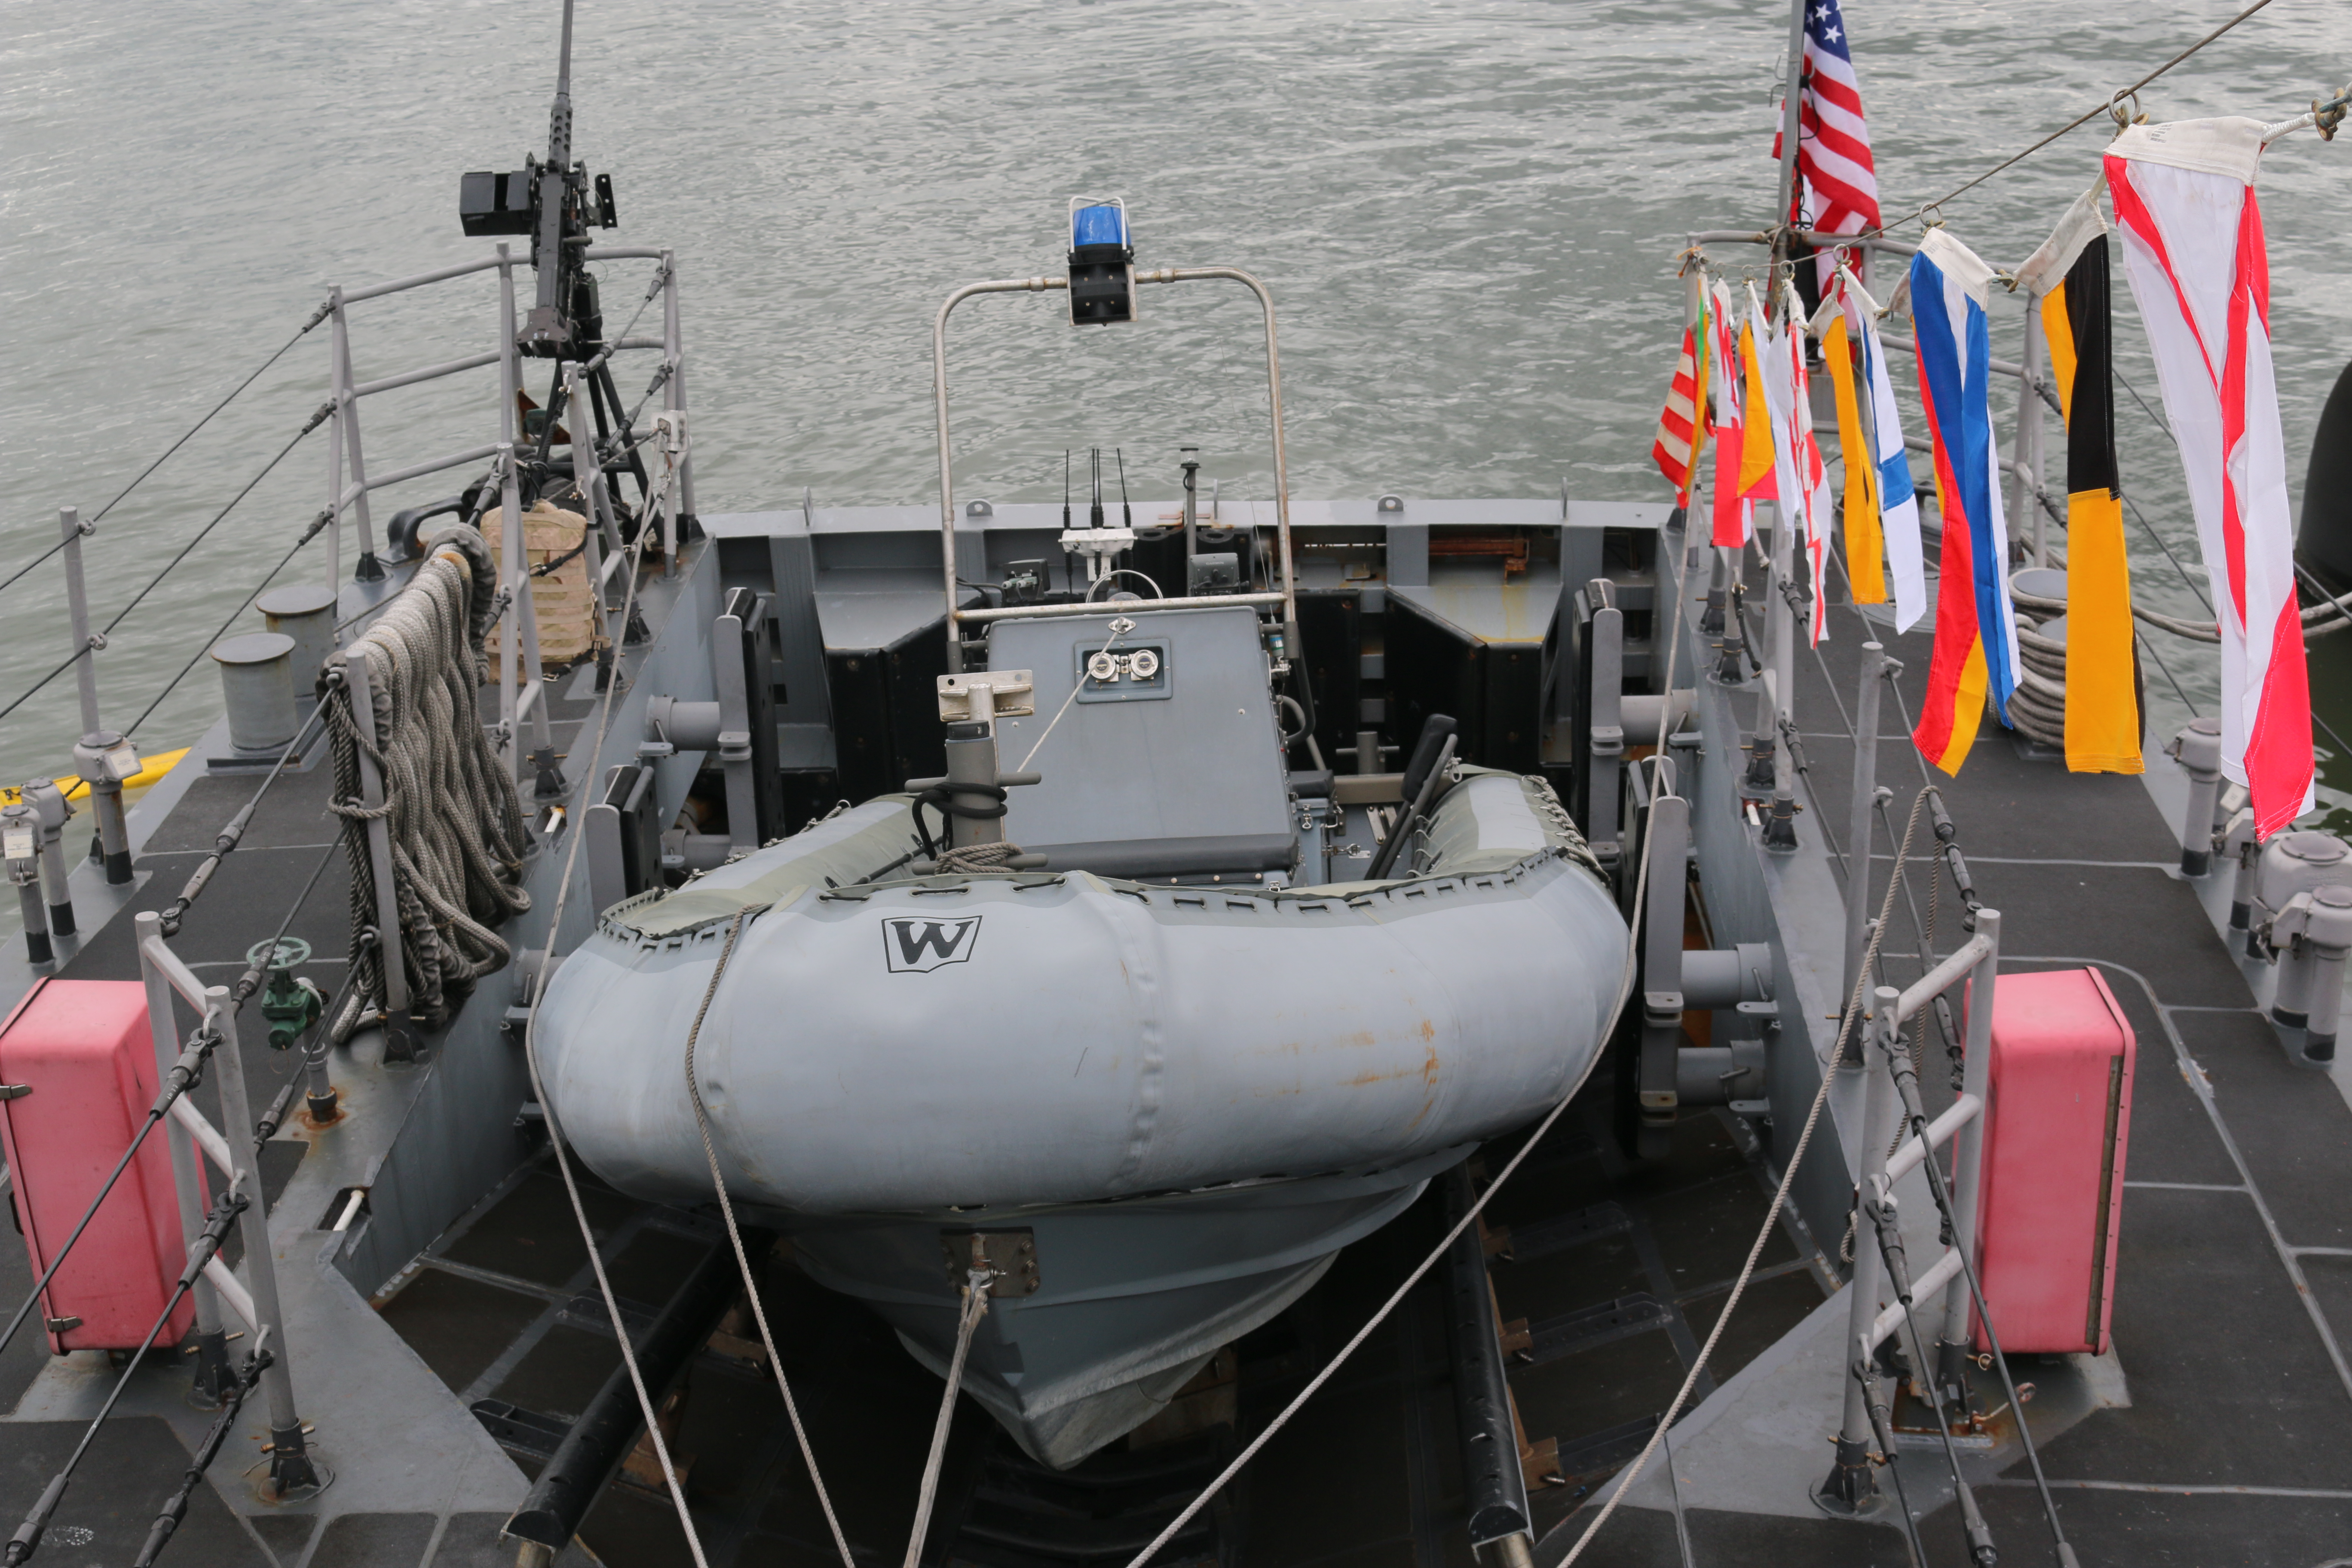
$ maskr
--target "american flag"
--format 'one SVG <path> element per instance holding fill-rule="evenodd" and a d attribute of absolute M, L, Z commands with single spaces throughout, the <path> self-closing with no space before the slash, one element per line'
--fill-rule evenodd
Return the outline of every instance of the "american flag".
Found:
<path fill-rule="evenodd" d="M 1708 423 L 1699 399 L 1694 331 L 1686 327 L 1678 361 L 1657 429 L 1652 458 L 1676 490 L 1677 505 L 1687 507 L 1697 442 Z"/>
<path fill-rule="evenodd" d="M 1798 163 L 1801 184 L 1801 216 L 1819 231 L 1849 234 L 1877 226 L 1881 220 L 1869 133 L 1838 0 L 1812 0 L 1806 12 L 1799 108 L 1801 133 Z M 1774 156 L 1780 153 L 1776 134 Z"/>

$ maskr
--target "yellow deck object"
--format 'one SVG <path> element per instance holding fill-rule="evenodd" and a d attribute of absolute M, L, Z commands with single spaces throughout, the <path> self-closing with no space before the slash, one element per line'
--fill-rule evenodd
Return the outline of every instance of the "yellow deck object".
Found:
<path fill-rule="evenodd" d="M 143 759 L 142 771 L 124 781 L 125 791 L 143 789 L 159 782 L 178 763 L 188 754 L 190 748 L 183 748 Z M 54 780 L 69 802 L 86 798 L 89 792 L 87 784 L 76 775 L 66 775 Z M 15 804 L 21 799 L 21 787 L 0 785 L 0 805 Z"/>

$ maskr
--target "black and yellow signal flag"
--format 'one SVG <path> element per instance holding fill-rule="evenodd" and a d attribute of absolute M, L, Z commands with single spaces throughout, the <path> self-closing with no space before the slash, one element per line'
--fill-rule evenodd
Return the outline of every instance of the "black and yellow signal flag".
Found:
<path fill-rule="evenodd" d="M 2104 235 L 2089 239 L 2059 284 L 2042 296 L 2042 317 L 2066 426 L 2068 575 L 2064 724 L 2066 763 L 2071 772 L 2142 773 L 2142 721 L 2135 678 L 2134 629 L 2116 447 L 2112 372 L 2109 248 Z"/>

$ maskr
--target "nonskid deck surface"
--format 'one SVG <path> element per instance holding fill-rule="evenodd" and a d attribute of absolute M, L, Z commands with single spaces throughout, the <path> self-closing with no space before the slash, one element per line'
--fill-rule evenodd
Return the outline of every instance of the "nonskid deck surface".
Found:
<path fill-rule="evenodd" d="M 295 969 L 333 996 L 344 980 L 349 932 L 347 860 L 334 843 L 338 821 L 327 809 L 333 771 L 322 745 L 308 771 L 289 771 L 269 789 L 236 851 L 226 858 L 171 946 L 206 983 L 232 984 L 247 967 L 247 950 L 268 937 L 301 900 L 288 934 L 310 942 L 313 958 Z M 433 1563 L 434 1568 L 507 1568 L 514 1551 L 497 1538 L 505 1512 L 384 1510 L 346 1512 L 333 1486 L 318 1501 L 275 1511 L 253 1501 L 245 1472 L 258 1461 L 259 1437 L 233 1436 L 161 1561 L 219 1568 Z M 119 1414 L 101 1429 L 35 1561 L 75 1565 L 126 1563 L 138 1549 L 210 1417 L 176 1403 L 187 1375 L 170 1354 L 151 1354 L 124 1405 L 176 1410 L 171 1421 L 152 1413 Z M 126 908 L 85 935 L 56 973 L 76 980 L 137 981 L 140 973 L 130 916 L 167 906 L 213 845 L 216 831 L 254 796 L 259 774 L 196 776 L 149 836 L 135 862 L 139 883 Z M 44 1419 L 23 1403 L 49 1357 L 40 1335 L 26 1332 L 0 1357 L 0 1511 L 14 1528 L 82 1433 L 82 1419 Z M 223 1115 L 216 1078 L 207 1077 L 191 1097 L 215 1126 L 250 1126 L 301 1068 L 300 1052 L 268 1049 L 254 1005 L 243 1017 L 248 1107 L 240 1114 Z M 313 1145 L 297 1120 L 264 1148 L 259 1165 L 273 1205 L 297 1176 Z M 551 719 L 558 751 L 567 748 L 592 705 L 569 675 L 551 686 Z M 411 1068 L 390 1068 L 336 1051 L 332 1077 L 349 1097 Z M 32 1286 L 23 1249 L 12 1240 L 0 1247 L 0 1292 L 13 1307 Z M 293 1323 L 297 1374 L 336 1357 L 336 1347 Z M 89 1352 L 68 1359 L 78 1385 L 111 1378 L 105 1356 Z M 223 1256 L 234 1265 L 240 1249 L 234 1235 Z M 239 1494 L 234 1511 L 215 1487 Z M 485 983 L 503 996 L 505 975 Z M 332 1461 L 332 1421 L 322 1450 Z M 21 948 L 8 955 L 21 971 Z M 248 1429 L 259 1406 L 247 1405 Z"/>
<path fill-rule="evenodd" d="M 2177 843 L 2139 780 L 2069 775 L 1989 730 L 1947 795 L 1983 900 L 2004 911 L 2004 962 L 2014 969 L 2101 964 L 2142 1043 L 2114 1329 L 2128 1406 L 2093 1410 L 2044 1450 L 2084 1564 L 2324 1564 L 2352 1552 L 2352 1395 L 2329 1349 L 2352 1332 L 2352 1111 L 2324 1076 L 2292 1064 L 2177 864 Z M 1680 1379 L 1763 1215 L 1769 1175 L 1717 1111 L 1686 1119 L 1667 1160 L 1633 1168 L 1615 1151 L 1600 1079 L 1490 1209 L 1502 1316 L 1528 1320 L 1531 1352 L 1509 1374 L 1530 1439 L 1554 1438 L 1561 1483 L 1537 1489 L 1541 1562 L 1557 1563 Z M 1248 1469 L 1202 1549 L 1244 1563 L 1464 1564 L 1449 1358 L 1433 1287 L 1423 1287 Z M 1655 1468 L 1582 1561 L 1607 1565 L 1895 1564 L 1906 1555 L 1892 1525 L 1823 1520 L 1788 1478 L 1827 1468 L 1826 1446 L 1788 1458 L 1736 1403 L 1749 1363 L 1771 1360 L 1823 1300 L 1825 1276 L 1811 1240 L 1791 1226 L 1774 1238 L 1712 1369 L 1723 1390 L 1677 1427 L 1672 1484 Z M 528 1165 L 445 1235 L 378 1304 L 453 1396 L 568 1417 L 604 1380 L 617 1354 L 560 1189 L 544 1161 Z M 871 1317 L 772 1259 L 766 1298 L 834 1493 L 863 1563 L 898 1560 L 939 1387 Z M 814 1563 L 832 1559 L 771 1382 L 722 1352 L 697 1360 L 677 1442 L 714 1563 Z M 310 1506 L 274 1513 L 225 1501 L 249 1456 L 221 1460 L 167 1561 L 258 1568 L 506 1564 L 496 1510 Z M 1434 1239 L 1436 1207 L 1429 1200 L 1347 1253 L 1313 1293 L 1238 1348 L 1236 1434 L 1168 1450 L 1168 1495 L 1268 1420 Z M 284 779 L 175 945 L 204 973 L 230 978 L 301 890 L 331 837 L 324 767 Z M 110 1422 L 39 1558 L 71 1564 L 127 1561 L 203 1422 L 144 1413 Z M 1857 619 L 1841 605 L 1820 658 L 1801 653 L 1799 699 L 1811 797 L 1800 831 L 1843 836 Z M 713 1240 L 704 1222 L 592 1189 L 587 1197 L 628 1319 L 651 1314 Z M 966 1402 L 956 1424 L 932 1559 L 994 1564 L 988 1523 L 1026 1483 L 1004 1465 L 994 1426 Z M 16 1408 L 46 1353 L 29 1338 L 0 1360 L 0 1512 L 20 1517 L 79 1427 Z M 136 908 L 163 905 L 254 780 L 199 781 L 148 843 Z M 666 1498 L 616 1484 L 591 1511 L 583 1540 L 612 1564 L 688 1561 Z M 2043 1532 L 2019 1462 L 1979 1491 L 2008 1563 L 2043 1561 Z M 331 992 L 345 943 L 343 870 L 332 857 L 292 930 L 320 953 L 310 972 Z M 135 976 L 127 921 L 100 930 L 64 972 L 95 979 Z M 1902 817 L 1921 774 L 1892 711 L 1878 763 Z M 1879 626 L 1917 712 L 1927 638 Z M 273 1096 L 297 1060 L 254 1048 L 247 1068 L 257 1103 Z M 1948 1502 L 1922 1520 L 1932 1563 L 1963 1561 Z M 1899 909 L 1885 960 L 1896 979 L 1916 972 L 1908 913 Z M 1915 1497 L 1937 1506 L 1934 1452 L 1905 1449 Z M 287 1139 L 265 1167 L 274 1191 L 294 1175 L 305 1144 Z M 0 1247 L 0 1289 L 28 1287 L 21 1250 Z M 554 715 L 568 727 L 589 707 L 566 686 Z M 1951 947 L 1958 915 L 1947 889 L 1936 947 Z M 1892 863 L 1882 836 L 1873 900 Z"/>
<path fill-rule="evenodd" d="M 1509 1218 L 1601 1222 L 1531 1231 L 1527 1259 L 1496 1265 L 1505 1312 L 1577 1321 L 1622 1300 L 1674 1304 L 1616 1331 L 1553 1332 L 1518 1382 L 1531 1435 L 1557 1435 L 1567 1472 L 1543 1494 L 1545 1520 L 1562 1518 L 1624 1458 L 1625 1424 L 1662 1409 L 1766 1209 L 1766 1188 L 1728 1125 L 1710 1119 L 1689 1124 L 1673 1158 L 1641 1172 L 1626 1171 L 1591 1119 L 1579 1118 L 1533 1155 Z M 1437 1238 L 1439 1209 L 1428 1197 L 1385 1230 L 1345 1253 L 1328 1277 L 1286 1314 L 1236 1345 L 1234 1428 L 1110 1451 L 1061 1478 L 1037 1470 L 969 1400 L 956 1417 L 928 1564 L 1123 1563 L 1337 1349 Z M 1213 1519 L 1169 1563 L 1466 1563 L 1451 1377 L 1439 1289 L 1427 1281 L 1254 1464 Z M 577 1412 L 617 1364 L 617 1352 L 552 1166 L 540 1161 L 458 1225 L 384 1294 L 383 1314 L 460 1399 L 499 1402 L 560 1423 Z M 791 1265 L 788 1247 L 767 1259 L 762 1296 L 835 1506 L 861 1563 L 899 1561 L 940 1387 L 860 1306 L 813 1285 Z M 713 1563 L 815 1564 L 836 1561 L 771 1380 L 730 1354 L 708 1351 L 695 1361 L 674 1450 L 690 1458 L 689 1497 Z M 626 1318 L 647 1321 L 713 1241 L 698 1219 L 628 1200 L 592 1183 L 584 1195 Z M 625 1483 L 608 1487 L 582 1527 L 582 1542 L 604 1562 L 664 1567 L 690 1562 L 667 1497 Z M 1822 1273 L 1791 1235 L 1767 1256 L 1768 1271 L 1722 1361 L 1733 1372 L 1823 1300 Z M 528 1474 L 538 1467 L 520 1446 L 509 1449 Z"/>
<path fill-rule="evenodd" d="M 2179 840 L 2139 778 L 2068 774 L 2060 760 L 2030 756 L 1989 721 L 1957 780 L 1937 775 L 1984 904 L 2001 910 L 2003 972 L 2098 965 L 2131 1020 L 2139 1050 L 2112 1331 L 2127 1406 L 2096 1408 L 2047 1442 L 2042 1456 L 2070 1540 L 2086 1568 L 2210 1568 L 2221 1563 L 2311 1568 L 2352 1557 L 2352 1394 L 2342 1352 L 2352 1339 L 2352 1107 L 2325 1074 L 2293 1062 L 2200 900 L 2208 890 L 2178 876 Z M 1901 1564 L 1907 1555 L 1891 1520 L 1858 1525 L 1821 1519 L 1780 1477 L 1828 1469 L 1827 1450 L 1767 1464 L 1772 1446 L 1752 1401 L 1679 1442 L 1675 1490 L 1647 1480 L 1582 1561 L 1633 1568 Z M 1853 742 L 1840 716 L 1853 710 L 1863 626 L 1852 605 L 1839 605 L 1819 657 L 1800 647 L 1796 701 L 1813 797 L 1799 826 L 1809 847 L 1825 823 L 1843 847 Z M 1979 1494 L 2005 1563 L 2051 1562 L 2048 1535 L 2023 1458 L 2012 1454 Z M 1967 1561 L 1937 1449 L 1906 1446 L 1903 1466 L 1915 1497 L 1939 1503 L 1920 1526 L 1933 1564 Z M 1895 835 L 1925 775 L 1892 703 L 1884 708 L 1877 780 L 1893 790 Z M 1902 637 L 1878 624 L 1870 630 L 1906 667 L 1897 680 L 1909 713 L 1919 712 L 1930 654 L 1927 626 Z M 1899 904 L 1884 955 L 1894 984 L 1918 973 L 1910 913 Z M 1874 910 L 1893 866 L 1893 847 L 1882 829 L 1870 896 Z M 1945 885 L 1936 952 L 1956 945 L 1955 900 Z M 1575 1530 L 1547 1537 L 1538 1561 L 1557 1563 Z M 1924 919 L 1928 864 L 1915 867 Z M 1948 1103 L 1941 1073 L 1922 1078 Z"/>

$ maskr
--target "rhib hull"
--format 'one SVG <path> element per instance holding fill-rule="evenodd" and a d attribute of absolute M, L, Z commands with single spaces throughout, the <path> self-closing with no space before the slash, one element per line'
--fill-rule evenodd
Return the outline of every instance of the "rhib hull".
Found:
<path fill-rule="evenodd" d="M 739 905 L 747 910 L 696 1047 L 697 1071 L 732 1197 L 797 1235 L 801 1259 L 819 1280 L 874 1303 L 925 1362 L 942 1367 L 953 1342 L 954 1302 L 941 1232 L 1031 1228 L 1039 1288 L 994 1303 L 967 1373 L 974 1391 L 1040 1458 L 1067 1465 L 1149 1416 L 1207 1353 L 1276 1313 L 1314 1282 L 1338 1247 L 1386 1222 L 1469 1144 L 1534 1116 L 1578 1084 L 1594 1058 L 1623 969 L 1626 931 L 1601 882 L 1568 852 L 1532 782 L 1490 773 L 1456 784 L 1437 814 L 1438 874 L 1376 887 L 1251 895 L 1067 877 L 992 877 L 827 889 L 844 861 L 882 855 L 908 827 L 903 802 L 879 800 L 728 867 L 666 902 L 616 908 L 551 982 L 535 1029 L 549 1093 L 564 1135 L 604 1178 L 637 1196 L 706 1204 L 711 1187 L 685 1082 L 685 1043 Z"/>

